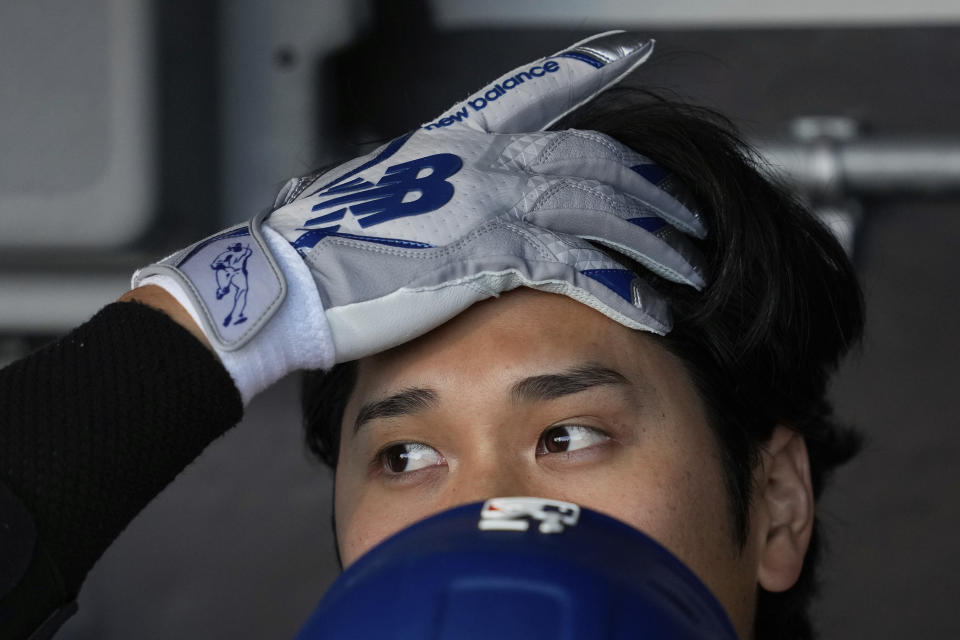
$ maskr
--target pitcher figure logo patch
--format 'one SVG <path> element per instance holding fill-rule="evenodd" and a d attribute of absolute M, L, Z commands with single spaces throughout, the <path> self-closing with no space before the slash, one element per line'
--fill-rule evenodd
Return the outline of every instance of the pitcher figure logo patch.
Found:
<path fill-rule="evenodd" d="M 234 291 L 233 304 L 231 310 L 221 323 L 226 327 L 231 324 L 238 325 L 246 322 L 247 318 L 243 313 L 246 306 L 249 285 L 247 267 L 247 262 L 253 251 L 246 245 L 237 242 L 218 255 L 209 266 L 214 270 L 216 279 L 216 299 L 220 300 L 233 290 Z"/>

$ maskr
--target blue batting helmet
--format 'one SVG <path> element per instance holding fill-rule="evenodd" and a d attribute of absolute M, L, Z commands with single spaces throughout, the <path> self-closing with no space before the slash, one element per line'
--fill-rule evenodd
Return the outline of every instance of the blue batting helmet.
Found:
<path fill-rule="evenodd" d="M 499 498 L 458 507 L 416 523 L 385 541 L 360 558 L 334 582 L 296 640 L 356 638 L 466 640 L 494 638 L 498 640 L 669 638 L 673 640 L 736 640 L 736 634 L 721 605 L 697 577 L 672 554 L 643 533 L 619 521 L 571 503 L 535 498 Z"/>

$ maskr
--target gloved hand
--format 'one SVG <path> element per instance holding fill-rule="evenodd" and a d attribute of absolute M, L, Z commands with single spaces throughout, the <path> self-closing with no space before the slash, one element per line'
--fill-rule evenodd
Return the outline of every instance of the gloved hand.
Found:
<path fill-rule="evenodd" d="M 666 304 L 649 286 L 589 242 L 602 243 L 642 264 L 660 276 L 697 287 L 704 285 L 701 266 L 679 231 L 703 237 L 705 230 L 697 215 L 643 176 L 660 172 L 648 160 L 601 133 L 584 131 L 538 132 L 615 83 L 650 56 L 653 43 L 620 31 L 592 37 L 552 56 L 515 69 L 433 121 L 363 157 L 348 162 L 324 174 L 291 180 L 281 192 L 273 212 L 206 239 L 134 274 L 133 285 L 158 284 L 170 291 L 198 322 L 238 386 L 245 401 L 293 369 L 326 367 L 376 353 L 426 333 L 480 300 L 522 286 L 563 294 L 585 303 L 628 327 L 664 333 L 671 327 Z"/>

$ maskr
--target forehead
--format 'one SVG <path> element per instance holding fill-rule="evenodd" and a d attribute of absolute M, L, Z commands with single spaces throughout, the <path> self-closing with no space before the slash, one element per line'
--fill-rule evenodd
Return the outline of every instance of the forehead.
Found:
<path fill-rule="evenodd" d="M 467 386 L 474 391 L 502 389 L 521 378 L 591 364 L 614 369 L 641 386 L 647 386 L 651 376 L 661 379 L 685 376 L 682 365 L 657 342 L 656 336 L 626 328 L 583 304 L 564 296 L 527 289 L 519 289 L 475 305 L 450 321 L 422 337 L 383 353 L 361 360 L 352 400 L 390 392 L 400 388 L 420 386 L 435 388 Z"/>

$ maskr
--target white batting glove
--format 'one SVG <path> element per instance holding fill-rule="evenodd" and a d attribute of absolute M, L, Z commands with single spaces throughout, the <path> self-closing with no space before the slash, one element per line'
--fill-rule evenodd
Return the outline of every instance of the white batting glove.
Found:
<path fill-rule="evenodd" d="M 277 210 L 202 241 L 134 274 L 133 285 L 158 284 L 173 293 L 201 326 L 246 400 L 290 371 L 303 368 L 323 368 L 383 351 L 430 331 L 478 301 L 521 286 L 563 294 L 587 304 L 627 327 L 664 334 L 671 326 L 666 302 L 639 278 L 590 243 L 601 243 L 635 260 L 659 276 L 699 288 L 704 285 L 702 266 L 680 232 L 701 237 L 707 232 L 697 215 L 659 187 L 652 176 L 662 173 L 649 160 L 601 133 L 586 131 L 541 132 L 551 124 L 618 81 L 649 57 L 654 44 L 629 33 L 609 32 L 583 41 L 554 55 L 517 68 L 418 129 L 322 175 L 291 180 L 278 197 Z"/>

